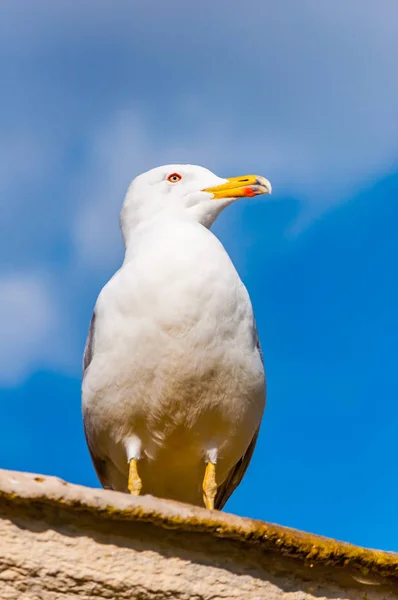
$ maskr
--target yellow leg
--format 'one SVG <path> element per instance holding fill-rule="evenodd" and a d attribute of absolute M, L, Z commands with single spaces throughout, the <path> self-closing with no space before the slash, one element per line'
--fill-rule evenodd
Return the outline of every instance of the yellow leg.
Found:
<path fill-rule="evenodd" d="M 142 488 L 142 482 L 139 476 L 137 468 L 137 459 L 131 459 L 129 465 L 128 486 L 128 490 L 132 495 L 139 496 Z"/>
<path fill-rule="evenodd" d="M 211 462 L 207 462 L 203 483 L 203 498 L 206 509 L 214 510 L 214 502 L 217 491 L 216 474 L 216 465 Z"/>

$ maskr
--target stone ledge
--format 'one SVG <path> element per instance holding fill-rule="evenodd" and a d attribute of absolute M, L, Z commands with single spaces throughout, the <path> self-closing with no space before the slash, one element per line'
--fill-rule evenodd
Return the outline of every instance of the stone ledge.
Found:
<path fill-rule="evenodd" d="M 170 598 L 205 600 L 212 598 L 282 598 L 287 595 L 302 599 L 315 597 L 364 599 L 393 597 L 398 593 L 398 554 L 367 549 L 271 524 L 147 496 L 137 498 L 124 494 L 70 484 L 54 477 L 0 470 L 0 585 L 6 586 L 0 596 L 1 600 L 77 598 Z"/>

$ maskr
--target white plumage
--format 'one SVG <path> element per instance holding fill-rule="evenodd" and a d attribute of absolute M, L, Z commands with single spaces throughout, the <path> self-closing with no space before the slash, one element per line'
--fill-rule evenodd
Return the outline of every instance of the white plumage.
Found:
<path fill-rule="evenodd" d="M 121 217 L 126 253 L 123 265 L 102 290 L 96 304 L 85 352 L 82 400 L 86 437 L 97 472 L 103 485 L 118 490 L 139 493 L 140 486 L 128 486 L 130 464 L 130 480 L 142 481 L 142 493 L 213 507 L 222 507 L 244 474 L 254 447 L 265 403 L 265 377 L 250 298 L 223 246 L 208 229 L 222 209 L 238 197 L 271 192 L 269 181 L 253 176 L 225 180 L 201 167 L 186 165 L 171 165 L 152 170 L 136 178 L 127 193 Z M 216 488 L 203 483 L 207 464 L 214 465 Z"/>

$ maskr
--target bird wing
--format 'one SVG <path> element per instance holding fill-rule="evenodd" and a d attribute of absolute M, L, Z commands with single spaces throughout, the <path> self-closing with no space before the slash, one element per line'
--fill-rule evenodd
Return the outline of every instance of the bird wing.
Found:
<path fill-rule="evenodd" d="M 248 467 L 254 451 L 260 429 L 258 428 L 245 454 L 230 471 L 225 481 L 219 486 L 215 500 L 215 509 L 221 510 L 240 483 Z"/>
<path fill-rule="evenodd" d="M 221 510 L 242 480 L 249 465 L 255 448 L 260 429 L 260 425 L 254 435 L 245 453 L 230 471 L 225 481 L 219 486 L 215 500 L 215 508 Z M 254 333 L 256 346 L 260 355 L 262 363 L 264 364 L 263 356 L 260 343 L 257 328 L 254 320 Z"/>
<path fill-rule="evenodd" d="M 94 309 L 91 319 L 88 334 L 84 351 L 83 360 L 83 379 L 88 368 L 92 360 L 94 351 L 94 337 L 95 327 L 96 313 Z"/>
<path fill-rule="evenodd" d="M 101 483 L 104 488 L 112 489 L 112 487 L 108 481 L 106 475 L 106 460 L 97 455 L 94 449 L 90 434 L 91 428 L 89 419 L 83 415 L 84 432 L 85 434 L 87 444 L 95 470 Z M 88 334 L 83 357 L 83 381 L 88 368 L 92 361 L 94 353 L 94 344 L 95 328 L 96 314 L 94 310 L 90 323 Z"/>

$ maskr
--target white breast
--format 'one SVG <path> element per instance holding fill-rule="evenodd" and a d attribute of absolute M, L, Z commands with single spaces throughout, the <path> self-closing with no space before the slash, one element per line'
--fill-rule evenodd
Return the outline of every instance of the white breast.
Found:
<path fill-rule="evenodd" d="M 222 245 L 210 232 L 198 224 L 175 226 L 163 226 L 138 239 L 134 254 L 129 256 L 121 269 L 103 289 L 97 303 L 94 356 L 83 384 L 83 410 L 88 414 L 99 453 L 110 458 L 117 471 L 127 477 L 126 440 L 137 435 L 142 445 L 142 478 L 146 492 L 193 502 L 200 490 L 198 472 L 203 466 L 204 453 L 215 446 L 219 454 L 219 482 L 245 452 L 259 424 L 264 407 L 265 391 L 264 372 L 254 336 L 253 317 L 250 299 Z M 165 472 L 168 486 L 173 486 L 174 495 L 165 489 Z"/>

